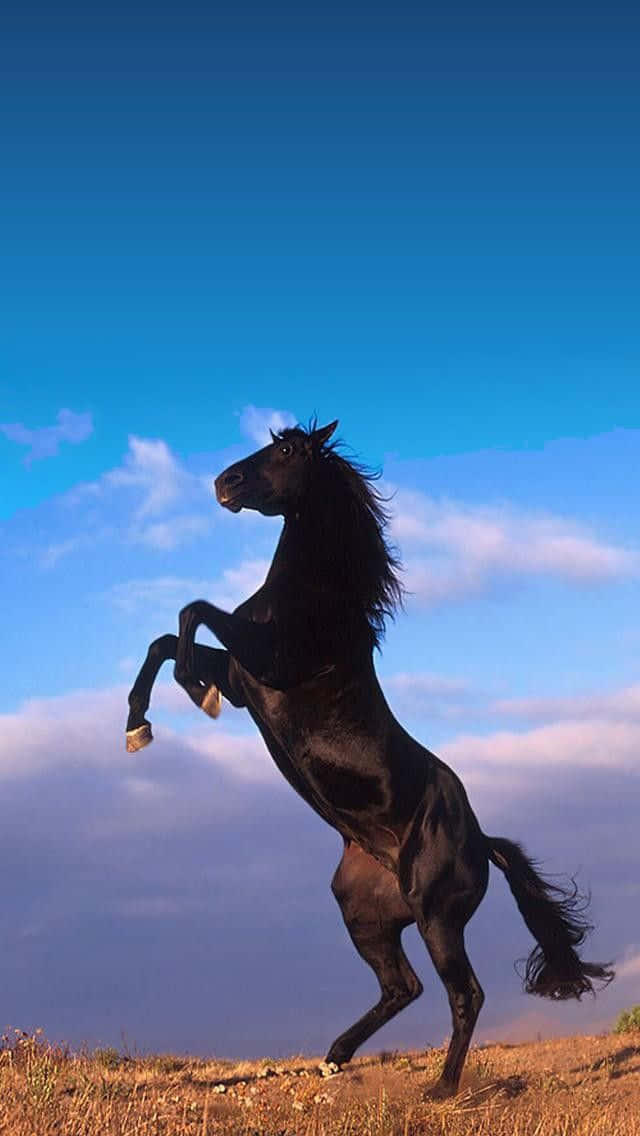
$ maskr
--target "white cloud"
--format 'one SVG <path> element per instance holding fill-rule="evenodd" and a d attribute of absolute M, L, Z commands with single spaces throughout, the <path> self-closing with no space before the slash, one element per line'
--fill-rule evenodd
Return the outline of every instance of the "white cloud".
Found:
<path fill-rule="evenodd" d="M 488 735 L 462 735 L 441 747 L 445 760 L 456 768 L 471 773 L 502 768 L 512 773 L 526 769 L 526 775 L 530 776 L 532 766 L 545 776 L 563 765 L 577 769 L 596 768 L 609 768 L 633 772 L 638 769 L 638 754 L 640 750 L 640 727 L 638 723 L 612 720 L 602 718 L 589 721 L 556 722 L 523 732 L 501 731 Z"/>
<path fill-rule="evenodd" d="M 128 614 L 132 614 L 143 608 L 150 609 L 155 613 L 163 615 L 168 614 L 176 618 L 180 609 L 188 603 L 207 594 L 211 583 L 205 579 L 187 578 L 172 576 L 162 576 L 151 578 L 132 579 L 113 586 L 106 594 L 116 607 Z"/>
<path fill-rule="evenodd" d="M 129 439 L 129 449 L 121 466 L 104 474 L 101 483 L 107 486 L 135 489 L 138 499 L 135 514 L 138 519 L 164 512 L 180 498 L 185 495 L 187 488 L 193 480 L 173 454 L 165 441 L 145 439 L 132 435 Z"/>
<path fill-rule="evenodd" d="M 107 765 L 115 769 L 126 767 L 126 760 L 120 749 L 112 746 L 104 732 L 105 723 L 114 724 L 118 721 L 118 734 L 121 734 L 123 716 L 126 710 L 127 689 L 123 686 L 101 691 L 79 691 L 56 697 L 31 699 L 23 703 L 17 711 L 0 715 L 0 781 L 29 778 L 48 769 L 77 764 L 84 766 Z"/>
<path fill-rule="evenodd" d="M 269 783 L 275 782 L 281 783 L 282 776 L 277 769 L 266 749 L 263 741 L 257 734 L 250 736 L 240 736 L 236 734 L 226 733 L 218 727 L 197 735 L 193 734 L 186 736 L 185 741 L 192 751 L 213 765 L 225 770 L 234 780 L 242 782 Z"/>
<path fill-rule="evenodd" d="M 270 561 L 266 559 L 256 558 L 242 561 L 238 566 L 227 568 L 212 586 L 211 596 L 216 605 L 227 609 L 234 608 L 247 599 L 262 586 L 270 566 Z"/>
<path fill-rule="evenodd" d="M 113 494 L 122 495 L 118 502 L 124 509 L 126 520 L 120 528 L 128 542 L 140 544 L 161 551 L 169 551 L 194 539 L 207 531 L 213 519 L 213 512 L 210 487 L 202 477 L 190 473 L 163 439 L 144 439 L 131 434 L 127 451 L 120 466 L 106 472 L 96 481 L 78 485 L 60 500 L 67 506 L 86 505 L 89 500 L 95 505 L 85 525 L 90 531 L 51 546 L 44 553 L 45 562 L 50 566 L 63 556 L 96 540 L 95 526 L 100 523 L 100 510 L 108 507 L 110 516 L 113 508 Z M 202 505 L 205 512 L 195 512 Z"/>
<path fill-rule="evenodd" d="M 98 691 L 75 691 L 64 695 L 26 700 L 15 712 L 0 714 L 0 782 L 30 779 L 43 773 L 68 768 L 109 770 L 123 798 L 148 810 L 159 810 L 163 817 L 170 806 L 173 787 L 155 767 L 152 753 L 159 751 L 157 746 L 134 757 L 126 753 L 124 729 L 127 709 L 127 686 L 119 685 Z M 261 783 L 282 780 L 256 731 L 246 734 L 230 732 L 224 728 L 224 718 L 228 713 L 230 722 L 237 722 L 238 714 L 225 701 L 221 722 L 214 724 L 201 713 L 175 683 L 158 683 L 153 692 L 152 711 L 184 712 L 192 718 L 191 732 L 179 734 L 161 722 L 154 730 L 161 745 L 191 756 L 202 769 L 214 764 L 238 782 L 251 781 Z"/>
<path fill-rule="evenodd" d="M 430 718 L 460 719 L 466 716 L 495 723 L 496 719 L 555 725 L 563 723 L 597 723 L 640 725 L 640 683 L 607 692 L 595 691 L 563 696 L 492 697 L 486 689 L 475 686 L 465 679 L 426 672 L 401 672 L 382 677 L 382 685 L 393 699 L 394 704 L 402 711 Z"/>
<path fill-rule="evenodd" d="M 640 684 L 636 684 L 617 691 L 606 693 L 597 693 L 560 697 L 531 697 L 499 699 L 491 703 L 490 711 L 493 715 L 542 721 L 606 719 L 613 721 L 623 720 L 640 723 Z"/>
<path fill-rule="evenodd" d="M 588 774 L 600 777 L 616 775 L 635 779 L 640 771 L 640 684 L 604 693 L 595 692 L 564 697 L 510 698 L 487 700 L 486 693 L 461 681 L 435 675 L 399 674 L 383 680 L 383 686 L 390 689 L 392 702 L 396 693 L 401 709 L 432 719 L 459 720 L 466 717 L 492 722 L 517 719 L 534 724 L 522 729 L 495 728 L 490 731 L 459 733 L 438 746 L 439 755 L 456 770 L 483 809 L 500 814 L 508 800 L 521 799 L 537 783 L 549 787 L 557 776 L 564 784 L 568 775 L 578 779 Z"/>
<path fill-rule="evenodd" d="M 30 447 L 29 451 L 22 460 L 28 467 L 34 461 L 57 456 L 61 443 L 79 444 L 87 439 L 93 432 L 93 420 L 90 412 L 78 414 L 64 407 L 57 413 L 57 425 L 31 429 L 20 423 L 10 423 L 0 424 L 0 429 L 10 441 Z"/>
<path fill-rule="evenodd" d="M 394 706 L 407 713 L 447 719 L 459 718 L 469 712 L 478 694 L 466 680 L 429 673 L 420 672 L 414 673 L 402 672 L 383 678 L 382 685 L 393 700 Z"/>
<path fill-rule="evenodd" d="M 587 528 L 570 519 L 547 514 L 531 513 L 506 504 L 475 506 L 448 500 L 435 500 L 419 492 L 400 489 L 394 496 L 393 538 L 403 547 L 407 568 L 405 581 L 408 591 L 424 602 L 432 604 L 476 594 L 490 587 L 497 577 L 551 576 L 577 583 L 591 584 L 636 575 L 640 565 L 637 551 L 603 542 Z"/>
<path fill-rule="evenodd" d="M 144 544 L 152 548 L 160 550 L 171 550 L 202 534 L 208 530 L 210 522 L 206 517 L 194 515 L 174 516 L 165 521 L 156 521 L 147 525 L 138 526 L 132 525 L 130 535 L 132 542 Z"/>
<path fill-rule="evenodd" d="M 224 610 L 232 610 L 254 593 L 263 583 L 269 567 L 269 561 L 265 559 L 249 559 L 227 569 L 218 577 L 213 579 L 168 576 L 134 579 L 115 585 L 106 594 L 117 607 L 129 615 L 144 608 L 150 609 L 157 615 L 167 615 L 175 619 L 182 607 L 196 599 L 205 598 Z"/>
<path fill-rule="evenodd" d="M 174 684 L 162 683 L 155 688 L 151 715 L 157 742 L 134 756 L 124 752 L 125 687 L 77 692 L 47 699 L 35 699 L 0 717 L 0 777 L 7 806 L 1 844 L 8 890 L 5 899 L 5 970 L 22 975 L 26 938 L 40 938 L 60 969 L 56 988 L 77 982 L 78 967 L 99 925 L 114 974 L 125 989 L 121 1021 L 132 1029 L 140 996 L 140 968 L 148 966 L 148 940 L 128 942 L 122 920 L 162 921 L 161 933 L 150 927 L 155 956 L 166 960 L 157 975 L 170 974 L 179 942 L 192 969 L 195 990 L 222 972 L 228 980 L 215 988 L 218 1000 L 246 966 L 246 944 L 259 940 L 269 916 L 276 928 L 286 911 L 286 929 L 267 959 L 285 989 L 289 980 L 282 959 L 291 952 L 320 968 L 329 948 L 329 972 L 337 966 L 345 983 L 357 986 L 353 1017 L 365 1006 L 368 978 L 342 930 L 327 889 L 340 842 L 292 792 L 274 766 L 246 715 L 225 705 L 222 718 L 214 724 L 196 710 Z M 499 875 L 470 930 L 472 957 L 488 993 L 482 1033 L 500 1037 L 606 1027 L 630 1000 L 640 969 L 630 896 L 615 889 L 637 881 L 637 829 L 629 828 L 629 840 L 616 843 L 615 834 L 633 813 L 625 778 L 611 781 L 611 795 L 592 793 L 593 786 L 570 795 L 561 827 L 553 817 L 540 832 L 540 804 L 557 771 L 541 762 L 536 769 L 523 767 L 512 793 L 493 782 L 471 799 L 491 816 L 488 801 L 493 800 L 502 826 L 559 870 L 574 868 L 565 846 L 585 869 L 587 887 L 593 870 L 600 873 L 594 887 L 594 917 L 605 945 L 592 944 L 587 957 L 621 957 L 618 980 L 597 1003 L 575 1008 L 529 1003 L 531 1012 L 518 1021 L 520 999 L 512 959 L 527 952 L 527 933 Z M 399 1020 L 393 1045 L 424 1041 L 424 1024 Z M 83 1037 L 99 1033 L 112 1012 L 111 992 L 104 1018 L 93 1003 L 91 1024 L 76 1025 Z M 179 707 L 186 707 L 187 735 L 164 726 L 161 712 Z M 444 994 L 437 1001 L 430 1041 L 449 1028 Z M 202 1036 L 210 1039 L 211 1025 L 196 996 L 187 1028 L 202 1020 Z M 205 960 L 185 947 L 203 935 L 203 914 L 210 943 Z M 326 1017 L 326 997 L 310 1001 L 310 1019 Z M 338 983 L 329 1003 L 338 1018 L 345 987 Z M 167 996 L 156 976 L 149 1004 Z M 241 1019 L 245 1035 L 256 1015 L 254 1005 Z M 410 944 L 419 966 L 424 953 L 414 938 Z M 43 1024 L 58 1026 L 57 1003 Z M 252 733 L 232 733 L 242 716 Z M 137 1037 L 152 1046 L 146 1022 Z M 20 987 L 22 1012 L 33 1007 Z M 526 790 L 528 809 L 513 806 Z M 281 1010 L 268 1005 L 269 1021 Z M 219 1044 L 229 1044 L 222 1025 Z M 431 675 L 434 689 L 444 684 Z M 39 987 L 32 1000 L 37 1011 Z"/>
<path fill-rule="evenodd" d="M 63 767 L 111 769 L 126 798 L 161 803 L 165 800 L 146 750 L 135 760 L 124 750 L 124 724 L 126 716 L 128 687 L 123 684 L 97 691 L 75 691 L 64 695 L 26 700 L 16 711 L 0 715 L 0 780 L 28 779 L 45 771 Z M 501 814 L 508 808 L 509 795 L 515 799 L 542 781 L 548 785 L 560 771 L 618 771 L 636 776 L 640 749 L 640 726 L 636 723 L 599 719 L 587 722 L 558 722 L 521 732 L 499 731 L 489 735 L 462 734 L 440 747 L 440 754 L 460 775 L 484 808 L 491 799 Z M 217 765 L 236 780 L 260 783 L 279 777 L 257 733 L 235 733 L 236 725 L 246 716 L 224 703 L 223 718 L 215 726 L 191 704 L 184 692 L 174 682 L 158 682 L 153 691 L 151 717 L 159 713 L 158 740 L 191 754 L 201 763 Z M 165 712 L 184 714 L 191 724 L 187 731 L 177 734 L 161 720 Z M 149 753 L 160 752 L 155 745 Z"/>
<path fill-rule="evenodd" d="M 627 980 L 632 979 L 637 982 L 640 978 L 640 951 L 635 947 L 629 947 L 625 953 L 622 960 L 616 967 L 616 980 Z"/>
<path fill-rule="evenodd" d="M 250 404 L 245 406 L 240 414 L 240 426 L 244 435 L 262 447 L 271 442 L 270 429 L 277 433 L 286 427 L 294 426 L 298 420 L 290 411 L 271 408 L 261 408 Z"/>
<path fill-rule="evenodd" d="M 53 568 L 60 560 L 84 547 L 94 544 L 97 538 L 95 536 L 91 538 L 82 535 L 78 535 L 71 538 L 49 544 L 42 552 L 40 558 L 41 565 L 45 568 Z"/>

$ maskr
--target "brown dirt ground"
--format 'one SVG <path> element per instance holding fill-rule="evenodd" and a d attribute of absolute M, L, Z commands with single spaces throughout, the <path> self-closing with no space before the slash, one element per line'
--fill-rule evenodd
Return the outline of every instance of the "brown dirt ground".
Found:
<path fill-rule="evenodd" d="M 443 1060 L 443 1050 L 396 1052 L 355 1059 L 342 1073 L 324 1078 L 316 1062 L 303 1058 L 281 1061 L 239 1062 L 158 1056 L 134 1059 L 118 1057 L 113 1051 L 77 1056 L 52 1048 L 40 1037 L 14 1036 L 0 1051 L 0 1132 L 18 1136 L 289 1136 L 623 1136 L 640 1136 L 640 1032 L 621 1035 L 586 1036 L 515 1045 L 492 1044 L 471 1050 L 458 1097 L 438 1104 L 425 1099 L 425 1092 L 436 1079 Z"/>

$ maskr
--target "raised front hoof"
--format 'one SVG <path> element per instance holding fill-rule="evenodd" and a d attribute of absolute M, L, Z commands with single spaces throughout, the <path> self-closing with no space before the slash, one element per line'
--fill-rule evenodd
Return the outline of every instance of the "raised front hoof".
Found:
<path fill-rule="evenodd" d="M 134 753 L 148 745 L 152 742 L 153 738 L 150 722 L 145 721 L 141 726 L 126 731 L 126 750 L 130 753 Z"/>
<path fill-rule="evenodd" d="M 442 1101 L 450 1098 L 456 1095 L 457 1091 L 457 1086 L 445 1081 L 440 1080 L 424 1092 L 423 1096 L 426 1101 Z"/>
<path fill-rule="evenodd" d="M 218 687 L 212 684 L 206 692 L 201 703 L 201 709 L 210 717 L 214 719 L 219 716 L 222 706 L 222 696 Z"/>

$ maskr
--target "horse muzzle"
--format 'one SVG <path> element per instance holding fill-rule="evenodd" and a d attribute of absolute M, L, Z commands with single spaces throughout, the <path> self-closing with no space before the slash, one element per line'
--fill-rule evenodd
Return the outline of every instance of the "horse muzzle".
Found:
<path fill-rule="evenodd" d="M 239 512 L 242 507 L 241 497 L 242 493 L 241 487 L 244 480 L 244 474 L 234 467 L 230 467 L 218 476 L 214 482 L 215 495 L 219 504 L 235 513 Z"/>

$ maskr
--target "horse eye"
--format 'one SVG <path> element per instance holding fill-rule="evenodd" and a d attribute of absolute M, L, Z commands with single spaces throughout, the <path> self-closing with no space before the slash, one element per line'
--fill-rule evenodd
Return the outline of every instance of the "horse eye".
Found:
<path fill-rule="evenodd" d="M 292 452 L 292 446 L 288 444 L 284 444 L 280 446 L 279 451 L 283 456 L 289 456 Z"/>

